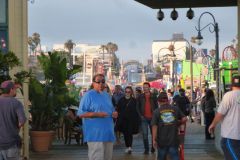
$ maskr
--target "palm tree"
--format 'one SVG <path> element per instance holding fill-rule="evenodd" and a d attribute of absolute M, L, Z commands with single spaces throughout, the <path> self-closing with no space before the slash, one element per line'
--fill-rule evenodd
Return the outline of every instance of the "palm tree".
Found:
<path fill-rule="evenodd" d="M 64 43 L 64 48 L 66 48 L 67 49 L 69 54 L 68 53 L 69 57 L 69 67 L 72 68 L 73 68 L 73 58 L 71 54 L 74 46 L 77 45 L 70 39 L 68 40 Z"/>
<path fill-rule="evenodd" d="M 102 48 L 103 60 L 104 62 L 104 58 L 105 50 L 107 50 L 107 46 L 105 45 L 101 45 L 100 48 L 101 50 Z"/>
<path fill-rule="evenodd" d="M 108 42 L 106 46 L 107 50 L 107 51 L 111 56 L 111 66 L 115 66 L 115 63 L 113 58 L 115 57 L 113 56 L 118 49 L 118 48 L 117 44 L 110 42 Z"/>
<path fill-rule="evenodd" d="M 32 37 L 28 37 L 28 43 L 30 50 L 30 56 L 32 52 L 33 54 L 34 52 L 34 51 L 36 48 L 35 43 L 34 45 Z"/>
<path fill-rule="evenodd" d="M 36 32 L 34 33 L 33 33 L 32 37 L 33 41 L 36 45 L 37 47 L 39 44 L 40 48 L 40 53 L 41 51 L 41 45 L 40 34 Z"/>
<path fill-rule="evenodd" d="M 30 48 L 30 50 L 35 56 L 36 54 L 36 50 L 39 45 L 40 45 L 40 53 L 41 51 L 41 43 L 39 42 L 41 42 L 40 38 L 40 34 L 36 32 L 30 37 L 28 37 L 28 44 Z"/>
<path fill-rule="evenodd" d="M 110 66 L 112 67 L 111 70 L 112 68 L 111 72 L 114 71 L 116 75 L 116 68 L 117 70 L 116 63 L 116 57 L 115 59 L 116 55 L 115 53 L 118 49 L 118 48 L 117 44 L 110 42 L 108 42 L 107 45 L 106 44 L 108 54 L 110 54 L 111 58 L 110 62 L 111 60 Z"/>

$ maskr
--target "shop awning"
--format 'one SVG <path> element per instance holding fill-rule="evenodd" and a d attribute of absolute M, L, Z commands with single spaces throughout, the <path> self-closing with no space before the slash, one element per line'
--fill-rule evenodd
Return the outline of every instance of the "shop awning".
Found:
<path fill-rule="evenodd" d="M 149 82 L 151 86 L 151 88 L 162 89 L 160 88 L 165 88 L 166 86 L 167 85 L 163 84 L 163 80 L 161 79 L 160 79 L 153 81 Z"/>

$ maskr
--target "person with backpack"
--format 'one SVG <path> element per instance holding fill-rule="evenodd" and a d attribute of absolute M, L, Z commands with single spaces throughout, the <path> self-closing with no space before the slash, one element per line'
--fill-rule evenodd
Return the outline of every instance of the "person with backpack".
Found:
<path fill-rule="evenodd" d="M 182 112 L 185 116 L 189 116 L 190 114 L 191 109 L 190 102 L 188 98 L 185 94 L 185 90 L 182 88 L 180 89 L 179 90 L 179 94 L 178 94 L 173 97 L 173 101 L 174 105 L 176 105 Z"/>

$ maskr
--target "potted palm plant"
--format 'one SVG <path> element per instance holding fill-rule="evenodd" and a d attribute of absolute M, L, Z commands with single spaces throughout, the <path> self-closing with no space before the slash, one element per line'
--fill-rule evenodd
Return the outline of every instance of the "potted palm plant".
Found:
<path fill-rule="evenodd" d="M 11 77 L 9 73 L 9 70 L 11 70 L 15 67 L 20 67 L 21 65 L 21 63 L 19 59 L 15 54 L 15 53 L 10 51 L 6 52 L 3 53 L 0 48 L 0 85 L 3 81 L 7 80 L 11 80 L 13 79 L 16 85 L 22 86 L 24 82 L 25 83 L 26 83 L 26 79 L 32 76 L 32 74 L 33 73 L 22 70 L 19 71 L 14 74 L 14 77 Z M 23 96 L 23 91 L 21 87 L 20 86 L 21 93 Z"/>
<path fill-rule="evenodd" d="M 29 87 L 29 99 L 31 103 L 30 114 L 31 112 L 32 119 L 30 123 L 31 125 L 31 129 L 30 134 L 33 150 L 38 151 L 48 151 L 49 144 L 51 140 L 52 135 L 52 131 L 55 130 L 61 116 L 63 116 L 63 109 L 68 105 L 67 102 L 69 102 L 68 90 L 64 82 L 67 80 L 67 74 L 66 59 L 59 56 L 58 52 L 52 52 L 54 53 L 49 52 L 48 55 L 49 56 L 42 54 L 38 57 L 38 61 L 43 71 L 44 76 L 44 80 L 41 82 L 35 78 L 30 78 Z M 44 138 L 46 141 L 46 145 L 41 143 L 45 141 L 42 139 L 34 139 L 36 138 Z"/>

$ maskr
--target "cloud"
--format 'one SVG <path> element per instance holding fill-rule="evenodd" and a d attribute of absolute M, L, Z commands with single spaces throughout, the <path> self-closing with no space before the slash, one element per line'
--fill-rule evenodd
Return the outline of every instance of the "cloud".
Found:
<path fill-rule="evenodd" d="M 68 39 L 72 39 L 77 42 L 81 43 L 102 44 L 109 42 L 114 42 L 118 44 L 119 48 L 118 55 L 124 55 L 124 59 L 131 58 L 140 59 L 144 56 L 144 59 L 150 58 L 151 50 L 151 44 L 153 40 L 166 40 L 171 39 L 173 33 L 183 33 L 185 38 L 189 39 L 197 34 L 194 26 L 197 26 L 198 18 L 202 12 L 209 11 L 214 14 L 216 20 L 219 24 L 220 32 L 219 31 L 221 48 L 230 43 L 237 32 L 237 7 L 215 8 L 205 8 L 193 9 L 195 13 L 195 16 L 193 20 L 188 20 L 186 17 L 187 8 L 183 9 L 176 9 L 179 13 L 179 18 L 175 21 L 171 20 L 170 15 L 172 9 L 163 9 L 165 16 L 164 21 L 158 21 L 156 17 L 158 10 L 154 10 L 143 5 L 135 1 L 123 0 L 89 0 L 85 1 L 73 0 L 46 0 L 36 0 L 35 4 L 29 4 L 29 36 L 34 32 L 37 32 L 41 34 L 42 42 L 44 44 L 63 43 Z M 204 37 L 204 44 L 200 47 L 205 47 L 214 48 L 215 36 L 206 29 L 202 33 Z M 210 16 L 207 16 L 202 19 L 205 24 L 213 21 Z M 141 54 L 141 57 L 136 56 Z"/>

